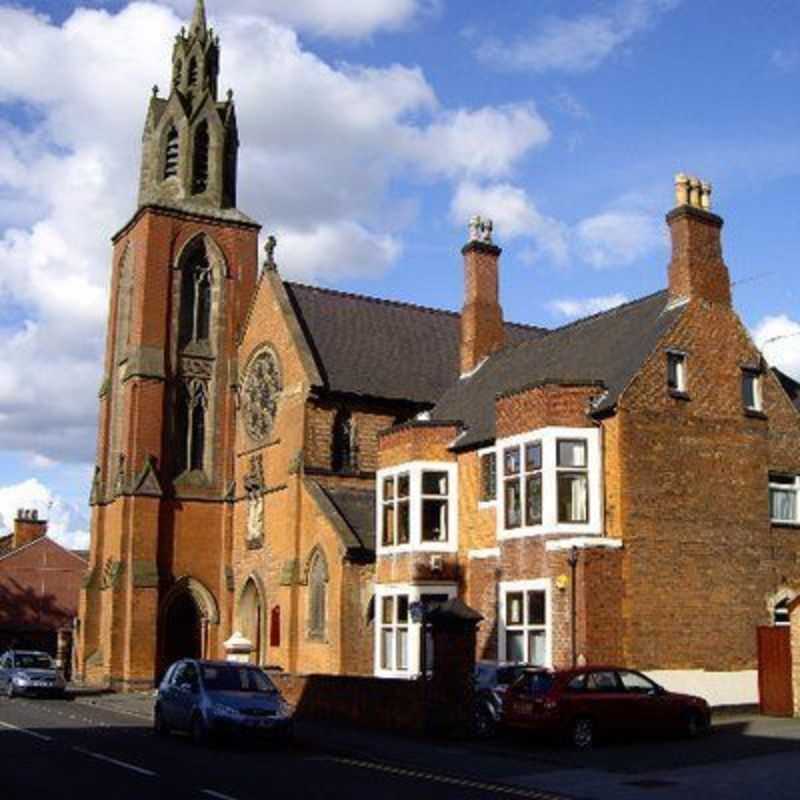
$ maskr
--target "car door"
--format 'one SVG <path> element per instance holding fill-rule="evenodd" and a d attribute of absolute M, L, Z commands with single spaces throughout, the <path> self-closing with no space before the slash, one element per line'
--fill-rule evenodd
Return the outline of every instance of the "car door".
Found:
<path fill-rule="evenodd" d="M 529 677 L 526 672 L 506 690 L 503 705 L 503 720 L 507 725 L 517 727 L 526 727 L 530 725 L 533 708 L 533 698 L 530 692 L 530 684 Z"/>
<path fill-rule="evenodd" d="M 598 728 L 607 733 L 617 733 L 631 729 L 628 717 L 630 713 L 626 705 L 627 697 L 619 681 L 619 678 L 615 670 L 593 670 L 586 673 L 585 687 L 581 695 L 581 704 L 584 713 L 592 718 Z"/>
<path fill-rule="evenodd" d="M 193 712 L 199 699 L 199 674 L 195 662 L 188 661 L 184 663 L 180 672 L 176 677 L 175 685 L 174 704 L 176 719 L 175 726 L 183 730 L 190 730 Z"/>
<path fill-rule="evenodd" d="M 626 692 L 628 712 L 634 726 L 639 730 L 645 732 L 662 732 L 676 725 L 678 721 L 675 717 L 674 708 L 667 693 L 651 680 L 640 673 L 630 670 L 619 670 L 620 681 Z"/>
<path fill-rule="evenodd" d="M 177 687 L 176 678 L 184 665 L 180 662 L 171 666 L 168 670 L 159 688 L 159 704 L 163 720 L 171 727 L 176 727 L 177 723 L 176 701 L 175 696 Z"/>

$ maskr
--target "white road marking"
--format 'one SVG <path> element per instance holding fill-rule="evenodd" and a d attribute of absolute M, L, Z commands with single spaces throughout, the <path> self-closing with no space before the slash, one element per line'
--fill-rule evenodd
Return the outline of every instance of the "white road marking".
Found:
<path fill-rule="evenodd" d="M 6 728 L 17 732 L 22 733 L 41 740 L 49 742 L 52 741 L 52 737 L 37 733 L 28 729 L 19 727 L 5 722 L 0 722 L 0 727 Z"/>
<path fill-rule="evenodd" d="M 202 791 L 202 793 L 218 800 L 236 800 L 236 798 L 211 790 L 207 789 Z"/>
<path fill-rule="evenodd" d="M 387 764 L 337 757 L 331 760 L 347 765 L 430 782 L 446 784 L 495 793 L 512 797 L 525 798 L 529 800 L 567 800 L 564 796 L 549 792 L 481 781 L 398 767 Z"/>
<path fill-rule="evenodd" d="M 82 754 L 117 766 L 134 772 L 152 777 L 157 776 L 157 773 L 104 755 L 78 747 L 72 747 L 73 750 Z"/>

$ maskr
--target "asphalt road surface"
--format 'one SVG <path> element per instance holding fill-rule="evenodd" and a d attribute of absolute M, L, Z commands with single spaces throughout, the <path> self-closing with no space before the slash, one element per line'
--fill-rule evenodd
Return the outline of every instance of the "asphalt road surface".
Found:
<path fill-rule="evenodd" d="M 164 739 L 154 735 L 147 721 L 121 713 L 74 702 L 0 698 L 0 796 L 5 800 L 46 798 L 136 800 L 192 798 L 235 800 L 350 798 L 421 800 L 475 800 L 498 797 L 559 800 L 553 795 L 465 780 L 432 771 L 415 771 L 373 761 L 362 761 L 293 746 L 285 750 L 266 747 L 212 749 L 195 747 L 186 737 L 174 736 Z"/>

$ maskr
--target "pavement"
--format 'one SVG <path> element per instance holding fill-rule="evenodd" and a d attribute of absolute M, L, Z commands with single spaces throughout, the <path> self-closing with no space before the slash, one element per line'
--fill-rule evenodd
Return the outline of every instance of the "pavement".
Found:
<path fill-rule="evenodd" d="M 480 742 L 435 741 L 318 722 L 298 722 L 296 746 L 287 751 L 198 750 L 178 736 L 164 741 L 151 735 L 153 695 L 81 695 L 75 702 L 0 700 L 0 752 L 6 755 L 9 740 L 27 756 L 47 745 L 70 753 L 79 791 L 82 772 L 74 769 L 81 761 L 85 768 L 115 773 L 114 798 L 125 798 L 128 785 L 134 798 L 144 775 L 135 767 L 158 776 L 158 791 L 170 791 L 165 797 L 221 797 L 225 800 L 247 800 L 263 797 L 265 786 L 274 798 L 380 797 L 450 798 L 520 797 L 535 800 L 599 800 L 603 798 L 684 800 L 697 797 L 707 800 L 795 800 L 800 794 L 800 721 L 731 713 L 717 715 L 711 734 L 697 741 L 668 739 L 606 744 L 586 753 L 518 736 Z M 23 757 L 13 771 L 21 770 L 18 795 L 8 792 L 5 778 L 2 783 L 2 797 L 38 797 Z M 49 743 L 30 734 L 49 737 Z"/>

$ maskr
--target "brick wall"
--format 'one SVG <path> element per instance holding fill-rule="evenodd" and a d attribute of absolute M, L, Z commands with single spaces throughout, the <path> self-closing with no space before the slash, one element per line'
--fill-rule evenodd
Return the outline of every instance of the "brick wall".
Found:
<path fill-rule="evenodd" d="M 531 387 L 517 392 L 499 397 L 496 404 L 497 425 L 497 439 L 548 426 L 580 427 L 593 427 L 592 422 L 587 415 L 590 399 L 602 393 L 602 388 L 595 384 L 589 385 L 576 385 L 550 384 Z"/>

